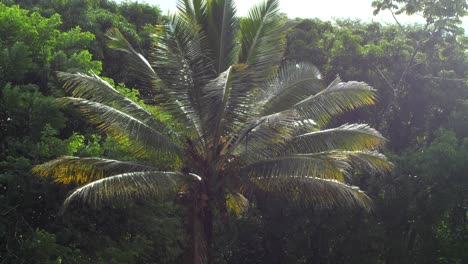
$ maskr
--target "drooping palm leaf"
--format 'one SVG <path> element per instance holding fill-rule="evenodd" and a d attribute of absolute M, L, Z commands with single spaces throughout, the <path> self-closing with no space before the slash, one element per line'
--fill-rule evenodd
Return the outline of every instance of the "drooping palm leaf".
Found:
<path fill-rule="evenodd" d="M 393 165 L 384 155 L 375 151 L 344 151 L 339 154 L 346 156 L 350 165 L 351 165 L 354 170 L 360 170 L 365 172 L 369 172 L 375 174 L 384 174 L 388 172 L 392 169 Z"/>
<path fill-rule="evenodd" d="M 269 193 L 274 196 L 278 196 L 298 205 L 304 207 L 322 207 L 324 208 L 339 207 L 347 208 L 352 207 L 360 207 L 369 210 L 372 208 L 372 202 L 370 198 L 356 186 L 351 186 L 332 179 L 324 179 L 312 177 L 266 178 L 259 177 L 250 180 L 262 190 Z M 253 187 L 247 187 L 243 190 L 248 193 L 252 193 L 256 191 Z"/>
<path fill-rule="evenodd" d="M 145 109 L 123 95 L 115 89 L 106 81 L 94 74 L 88 75 L 80 73 L 70 74 L 72 73 L 58 72 L 57 75 L 60 80 L 64 82 L 64 89 L 75 97 L 81 98 L 100 103 L 119 110 L 128 114 L 143 122 L 154 129 L 166 135 L 178 137 L 177 133 L 169 128 L 162 122 L 158 120 L 150 113 Z"/>
<path fill-rule="evenodd" d="M 327 155 L 317 154 L 298 154 L 277 158 L 264 160 L 255 162 L 241 169 L 241 174 L 243 177 L 256 178 L 278 178 L 301 177 L 312 177 L 326 179 L 333 179 L 342 182 L 344 181 L 344 172 L 350 168 L 346 160 L 341 160 L 335 157 L 331 157 Z"/>
<path fill-rule="evenodd" d="M 108 106 L 98 103 L 79 98 L 64 97 L 58 100 L 63 104 L 68 105 L 72 105 L 78 109 L 92 124 L 102 131 L 107 133 L 120 142 L 124 143 L 129 140 L 134 143 L 131 149 L 135 156 L 144 156 L 148 154 L 163 155 L 173 155 L 178 156 L 182 151 L 180 147 L 168 138 L 141 121 L 123 112 Z"/>
<path fill-rule="evenodd" d="M 147 171 L 139 171 L 120 174 L 97 180 L 76 189 L 64 202 L 64 208 L 67 208 L 73 201 L 80 201 L 96 207 L 109 202 L 115 203 L 120 202 L 125 202 L 138 197 L 148 198 L 149 197 L 156 197 L 170 193 L 175 193 L 178 187 L 183 181 L 188 180 L 187 175 L 177 172 Z"/>
<path fill-rule="evenodd" d="M 113 160 L 112 159 L 94 158 L 88 158 L 65 156 L 63 156 L 58 158 L 37 166 L 32 169 L 33 172 L 45 177 L 53 177 L 56 182 L 67 184 L 73 182 L 80 184 L 87 183 L 113 175 L 136 171 L 156 171 L 155 167 L 133 162 Z"/>
<path fill-rule="evenodd" d="M 252 140 L 249 146 L 259 150 L 270 152 L 267 146 L 274 147 L 275 144 L 267 144 L 273 142 L 279 145 L 293 137 L 294 131 L 298 129 L 297 124 L 301 119 L 296 110 L 284 110 L 319 90 L 320 84 L 319 82 L 320 74 L 314 66 L 303 63 L 286 65 L 280 69 L 278 74 L 261 89 L 255 89 L 252 91 L 237 93 L 233 100 L 237 100 L 234 108 L 238 109 L 236 119 L 232 119 L 228 122 L 232 127 L 230 131 L 237 132 L 230 134 L 229 142 L 234 150 L 240 144 L 248 142 L 244 140 L 248 135 Z M 231 125 L 237 123 L 236 122 L 240 124 L 236 126 Z M 248 84 L 244 84 L 243 87 L 248 87 Z M 239 154 L 239 150 L 235 151 Z"/>
<path fill-rule="evenodd" d="M 384 137 L 379 132 L 365 124 L 346 124 L 339 127 L 316 131 L 299 135 L 294 138 L 287 146 L 285 151 L 288 153 L 312 153 L 335 150 L 346 150 L 351 151 L 380 149 L 386 141 Z"/>
<path fill-rule="evenodd" d="M 314 66 L 306 63 L 295 63 L 289 62 L 282 66 L 274 77 L 264 85 L 264 87 L 258 95 L 258 106 L 261 110 L 260 112 L 264 115 L 275 113 L 291 108 L 295 104 L 316 93 L 322 88 L 320 71 Z"/>
<path fill-rule="evenodd" d="M 135 77 L 137 87 L 140 92 L 140 96 L 144 99 L 146 104 L 155 104 L 153 97 L 157 94 L 152 88 L 153 84 L 156 83 L 160 86 L 165 85 L 160 80 L 158 75 L 144 56 L 135 50 L 118 29 L 112 28 L 105 32 L 108 39 L 107 46 L 110 48 L 120 51 L 122 51 L 126 60 L 127 64 L 128 73 Z"/>
<path fill-rule="evenodd" d="M 341 82 L 341 80 L 338 76 L 326 89 L 295 104 L 292 108 L 297 110 L 302 115 L 304 119 L 311 119 L 320 126 L 327 124 L 330 119 L 335 116 L 348 110 L 353 110 L 360 107 L 374 104 L 376 97 L 375 90 L 363 82 L 357 82 L 353 81 L 349 82 Z"/>
<path fill-rule="evenodd" d="M 286 147 L 284 144 L 292 139 L 294 134 L 293 124 L 298 116 L 294 111 L 285 111 L 274 114 L 255 118 L 238 130 L 239 132 L 230 134 L 226 144 L 223 149 L 222 154 L 225 155 L 232 153 L 237 155 L 252 156 L 256 156 L 264 158 L 271 157 L 281 152 L 278 152 Z"/>
<path fill-rule="evenodd" d="M 226 207 L 228 211 L 233 213 L 236 215 L 241 215 L 248 209 L 250 204 L 248 199 L 245 197 L 240 193 L 228 193 L 226 197 Z"/>

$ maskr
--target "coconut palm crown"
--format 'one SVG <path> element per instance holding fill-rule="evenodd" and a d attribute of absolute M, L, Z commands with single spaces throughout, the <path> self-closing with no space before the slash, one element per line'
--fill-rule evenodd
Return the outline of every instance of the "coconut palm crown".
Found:
<path fill-rule="evenodd" d="M 154 39 L 154 48 L 148 61 L 135 50 L 116 29 L 108 31 L 109 47 L 122 51 L 129 60 L 129 70 L 141 79 L 141 94 L 146 103 L 157 105 L 184 128 L 174 130 L 138 104 L 125 97 L 104 80 L 94 74 L 58 73 L 65 89 L 73 96 L 59 99 L 64 104 L 76 107 L 89 122 L 121 143 L 131 143 L 131 155 L 142 162 L 112 160 L 99 158 L 61 157 L 35 167 L 34 171 L 43 176 L 53 176 L 60 183 L 76 182 L 82 185 L 71 193 L 64 203 L 65 208 L 75 200 L 95 207 L 103 203 L 173 193 L 181 204 L 188 208 L 192 241 L 192 263 L 208 263 L 214 210 L 242 212 L 248 205 L 248 199 L 259 193 L 269 193 L 305 206 L 356 206 L 370 208 L 370 200 L 359 188 L 345 184 L 356 170 L 382 174 L 392 166 L 378 151 L 386 141 L 381 134 L 365 124 L 347 124 L 333 128 L 326 127 L 330 120 L 344 111 L 375 104 L 375 90 L 363 82 L 343 82 L 338 77 L 326 87 L 322 85 L 319 71 L 313 66 L 306 63 L 282 63 L 284 50 L 285 20 L 278 14 L 278 0 L 268 0 L 252 8 L 246 18 L 238 19 L 232 0 L 179 0 L 177 13 L 167 25 L 158 27 Z M 173 168 L 169 172 L 160 168 Z"/>

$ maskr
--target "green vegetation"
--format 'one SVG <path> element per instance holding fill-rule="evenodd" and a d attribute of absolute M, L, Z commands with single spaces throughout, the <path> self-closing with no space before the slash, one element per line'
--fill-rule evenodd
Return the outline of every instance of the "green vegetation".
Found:
<path fill-rule="evenodd" d="M 422 14 L 427 22 L 422 25 L 385 25 L 346 20 L 326 21 L 303 19 L 290 20 L 280 14 L 275 0 L 264 1 L 243 18 L 236 17 L 232 0 L 179 1 L 179 14 L 175 17 L 163 16 L 160 10 L 147 4 L 127 2 L 120 4 L 105 0 L 7 1 L 0 4 L 0 263 L 464 263 L 468 262 L 468 184 L 466 158 L 468 154 L 468 81 L 467 38 L 458 24 L 467 9 L 465 1 L 374 1 L 375 13 L 390 9 L 398 20 L 398 14 Z M 374 151 L 384 150 L 393 167 L 383 155 Z"/>

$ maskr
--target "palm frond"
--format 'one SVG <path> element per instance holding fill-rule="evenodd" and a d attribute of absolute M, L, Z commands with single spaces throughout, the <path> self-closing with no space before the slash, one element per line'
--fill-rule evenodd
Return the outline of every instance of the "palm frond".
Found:
<path fill-rule="evenodd" d="M 168 25 L 159 27 L 160 32 L 153 37 L 157 44 L 154 48 L 151 55 L 154 67 L 165 85 L 159 87 L 157 83 L 153 86 L 160 93 L 159 97 L 159 101 L 166 111 L 170 112 L 174 116 L 196 130 L 199 137 L 202 137 L 202 127 L 200 118 L 201 114 L 201 88 L 216 76 L 213 65 L 208 56 L 206 38 L 201 30 L 200 26 L 192 22 L 174 17 Z"/>
<path fill-rule="evenodd" d="M 73 73 L 58 72 L 57 75 L 60 80 L 64 82 L 64 89 L 74 97 L 81 98 L 100 103 L 112 107 L 128 114 L 143 122 L 149 126 L 166 135 L 178 137 L 177 133 L 169 128 L 162 122 L 158 120 L 149 112 L 144 108 L 121 94 L 120 92 L 115 89 L 106 81 L 94 74 L 87 75 L 80 73 L 71 74 Z"/>
<path fill-rule="evenodd" d="M 206 23 L 207 15 L 207 1 L 205 0 L 178 0 L 177 3 L 177 8 L 179 12 L 179 15 L 185 19 L 188 19 L 200 25 Z"/>
<path fill-rule="evenodd" d="M 333 179 L 325 179 L 313 177 L 292 177 L 284 178 L 280 177 L 274 178 L 268 178 L 258 177 L 251 180 L 259 189 L 272 195 L 281 197 L 301 207 L 329 208 L 338 207 L 346 208 L 355 207 L 360 207 L 370 211 L 372 207 L 372 201 L 366 194 L 357 187 L 348 185 Z M 257 191 L 251 187 L 244 188 L 245 192 L 251 193 Z"/>
<path fill-rule="evenodd" d="M 232 65 L 227 71 L 226 71 L 208 83 L 203 89 L 203 95 L 202 100 L 205 129 L 213 131 L 218 135 L 229 136 L 241 131 L 248 121 L 256 122 L 258 113 L 255 108 L 258 102 L 251 95 L 255 88 L 252 84 L 252 76 L 248 65 Z"/>
<path fill-rule="evenodd" d="M 142 83 L 140 89 L 144 91 L 142 94 L 148 94 L 149 96 L 147 99 L 151 100 L 154 93 L 151 88 L 152 83 L 160 79 L 159 77 L 145 57 L 134 49 L 132 45 L 131 45 L 117 28 L 112 28 L 106 31 L 106 35 L 108 39 L 107 43 L 107 47 L 124 52 L 127 55 L 129 72 L 135 76 L 138 77 L 138 81 Z"/>
<path fill-rule="evenodd" d="M 118 141 L 124 143 L 129 140 L 133 142 L 131 150 L 135 156 L 140 157 L 149 154 L 154 154 L 160 156 L 173 155 L 178 156 L 182 151 L 180 147 L 168 138 L 139 120 L 123 112 L 108 106 L 98 103 L 79 98 L 64 97 L 58 100 L 65 105 L 71 105 L 75 107 L 93 124 L 102 131 L 107 133 Z"/>
<path fill-rule="evenodd" d="M 205 32 L 207 34 L 210 46 L 212 52 L 212 56 L 216 71 L 219 74 L 227 70 L 232 65 L 236 64 L 238 60 L 239 45 L 237 44 L 238 40 L 239 20 L 236 16 L 236 10 L 233 0 L 213 0 L 208 1 L 207 10 L 208 17 Z"/>
<path fill-rule="evenodd" d="M 344 181 L 344 173 L 349 167 L 348 163 L 335 157 L 331 157 L 327 155 L 324 155 L 320 154 L 300 154 L 259 161 L 253 163 L 241 169 L 241 176 L 252 178 L 277 178 L 300 177 L 312 177 L 326 179 L 333 179 L 341 182 Z"/>
<path fill-rule="evenodd" d="M 250 65 L 262 76 L 267 77 L 273 73 L 273 68 L 280 63 L 284 53 L 285 44 L 283 32 L 281 30 L 284 24 L 282 19 L 279 16 L 279 0 L 267 0 L 251 8 L 246 18 L 242 19 L 240 24 L 241 32 L 241 50 L 239 62 Z"/>
<path fill-rule="evenodd" d="M 322 88 L 320 71 L 316 67 L 307 63 L 294 63 L 290 62 L 283 65 L 275 76 L 265 84 L 261 92 L 257 95 L 258 105 L 261 109 L 261 113 L 264 115 L 280 112 L 290 108 L 295 104 L 316 93 Z"/>
<path fill-rule="evenodd" d="M 255 80 L 257 73 L 247 65 L 243 64 L 238 64 L 233 66 L 232 83 L 232 87 L 229 99 L 226 106 L 225 121 L 225 133 L 228 134 L 234 133 L 238 131 L 250 120 L 254 118 L 259 114 L 256 108 L 258 102 L 254 96 L 252 96 L 258 88 Z"/>
<path fill-rule="evenodd" d="M 354 170 L 359 170 L 370 173 L 375 174 L 379 174 L 381 175 L 387 173 L 392 169 L 393 165 L 386 157 L 386 156 L 376 151 L 343 151 L 339 153 L 338 151 L 339 155 L 343 155 L 347 157 L 348 162 Z"/>
<path fill-rule="evenodd" d="M 159 197 L 169 193 L 175 193 L 182 182 L 188 179 L 187 175 L 177 172 L 148 171 L 132 172 L 120 174 L 97 180 L 78 188 L 65 200 L 64 205 L 65 210 L 72 202 L 79 201 L 94 207 L 98 207 L 103 204 L 111 202 L 115 204 L 119 202 L 127 202 L 132 199 L 140 197 L 144 198 L 153 197 Z"/>
<path fill-rule="evenodd" d="M 203 99 L 202 103 L 204 107 L 203 115 L 204 133 L 207 137 L 212 137 L 210 141 L 217 145 L 218 138 L 221 136 L 225 119 L 225 115 L 228 102 L 231 96 L 232 88 L 232 67 L 229 67 L 226 71 L 222 73 L 216 78 L 209 82 L 203 89 Z"/>
<path fill-rule="evenodd" d="M 245 126 L 242 129 L 238 134 L 232 134 L 228 141 L 228 143 L 225 147 L 228 151 L 225 153 L 231 153 L 238 155 L 247 160 L 256 160 L 277 157 L 284 152 L 288 142 L 292 140 L 295 134 L 294 122 L 297 117 L 297 113 L 294 111 L 284 111 L 278 113 L 258 118 L 253 120 Z"/>
<path fill-rule="evenodd" d="M 284 111 L 275 114 L 254 118 L 235 133 L 231 133 L 221 153 L 223 156 L 232 153 L 239 155 L 244 151 L 238 148 L 242 146 L 245 148 L 263 149 L 267 146 L 276 145 L 280 145 L 284 142 L 289 141 L 293 135 L 293 130 L 289 129 L 298 116 L 294 111 Z"/>
<path fill-rule="evenodd" d="M 156 168 L 146 165 L 133 162 L 113 160 L 111 159 L 74 157 L 70 156 L 63 156 L 40 165 L 35 166 L 32 171 L 37 174 L 44 177 L 53 177 L 56 182 L 67 184 L 73 182 L 80 184 L 87 183 L 113 175 L 136 171 L 154 171 Z"/>
<path fill-rule="evenodd" d="M 365 124 L 345 124 L 340 127 L 316 131 L 299 135 L 295 137 L 292 141 L 288 143 L 286 151 L 288 153 L 312 153 L 335 150 L 346 150 L 350 151 L 380 149 L 385 144 L 386 140 L 379 132 Z"/>
<path fill-rule="evenodd" d="M 295 109 L 306 119 L 310 118 L 320 126 L 326 125 L 331 118 L 347 110 L 353 110 L 360 107 L 374 104 L 376 97 L 375 90 L 363 82 L 357 82 L 353 81 L 347 82 L 341 82 L 341 80 L 338 76 L 326 89 L 295 104 L 292 108 Z"/>
<path fill-rule="evenodd" d="M 226 197 L 226 207 L 228 211 L 229 212 L 233 213 L 236 215 L 242 215 L 248 209 L 250 205 L 249 200 L 240 193 L 228 193 Z"/>

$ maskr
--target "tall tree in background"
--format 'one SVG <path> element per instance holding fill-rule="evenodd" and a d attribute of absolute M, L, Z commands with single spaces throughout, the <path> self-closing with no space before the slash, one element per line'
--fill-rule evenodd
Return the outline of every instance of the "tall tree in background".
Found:
<path fill-rule="evenodd" d="M 409 56 L 400 62 L 400 66 L 391 74 L 385 72 L 380 65 L 373 64 L 376 71 L 386 83 L 385 87 L 391 91 L 388 95 L 388 104 L 383 112 L 384 120 L 378 127 L 382 130 L 389 130 L 389 139 L 395 144 L 394 150 L 400 151 L 410 143 L 409 139 L 414 132 L 411 126 L 427 122 L 424 118 L 417 118 L 423 116 L 441 122 L 456 104 L 450 101 L 449 107 L 434 107 L 430 108 L 418 105 L 424 100 L 422 96 L 431 95 L 433 87 L 440 86 L 440 90 L 445 89 L 444 93 L 452 93 L 461 87 L 464 91 L 466 78 L 458 78 L 458 75 L 465 76 L 466 66 L 446 63 L 452 50 L 457 48 L 463 41 L 464 30 L 459 26 L 468 9 L 468 3 L 463 0 L 423 0 L 419 1 L 405 0 L 377 0 L 372 3 L 375 14 L 387 9 L 391 14 L 401 33 L 405 36 L 406 48 Z M 397 18 L 399 14 L 418 15 L 425 19 L 425 23 L 414 28 L 402 25 Z M 431 127 L 425 131 L 432 131 L 428 136 L 434 136 L 435 127 Z M 410 108 L 418 104 L 416 111 Z M 424 137 L 419 130 L 419 136 Z M 420 112 L 427 112 L 427 116 Z M 436 65 L 433 61 L 439 61 Z M 440 65 L 442 69 L 435 67 Z M 430 97 L 431 101 L 437 101 Z"/>
<path fill-rule="evenodd" d="M 240 213 L 249 205 L 248 198 L 254 198 L 257 194 L 280 196 L 303 206 L 355 206 L 370 207 L 370 199 L 356 187 L 347 185 L 345 181 L 355 169 L 381 173 L 390 169 L 390 163 L 377 151 L 386 141 L 377 131 L 364 124 L 345 125 L 335 128 L 326 128 L 329 121 L 342 112 L 375 103 L 375 94 L 372 88 L 361 82 L 342 82 L 338 77 L 325 88 L 321 85 L 319 71 L 314 67 L 304 63 L 290 63 L 279 67 L 284 51 L 284 22 L 278 14 L 278 0 L 269 0 L 254 7 L 246 18 L 241 20 L 235 16 L 236 10 L 231 0 L 182 0 L 178 3 L 179 14 L 171 19 L 169 25 L 158 28 L 151 64 L 129 44 L 118 30 L 109 31 L 109 46 L 122 51 L 128 56 L 132 71 L 141 77 L 141 90 L 146 102 L 159 106 L 181 124 L 182 129 L 169 126 L 148 111 L 119 93 L 105 81 L 95 75 L 59 73 L 59 78 L 65 82 L 65 89 L 74 96 L 60 99 L 63 104 L 75 106 L 91 123 L 123 144 L 131 144 L 134 161 L 121 161 L 96 158 L 62 157 L 36 167 L 34 171 L 44 176 L 54 176 L 58 182 L 86 184 L 73 192 L 64 203 L 65 208 L 77 201 L 93 206 L 108 203 L 124 202 L 129 199 L 151 197 L 173 193 L 187 210 L 192 240 L 192 263 L 208 263 L 214 217 L 226 216 L 228 212 Z"/>

